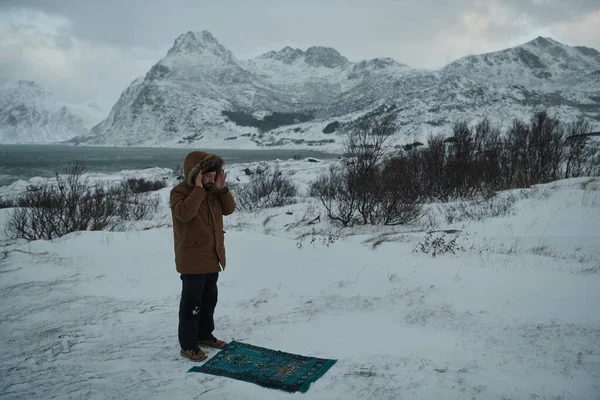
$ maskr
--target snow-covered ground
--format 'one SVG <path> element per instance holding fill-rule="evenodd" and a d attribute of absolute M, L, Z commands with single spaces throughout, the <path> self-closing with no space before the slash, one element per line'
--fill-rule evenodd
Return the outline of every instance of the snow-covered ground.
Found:
<path fill-rule="evenodd" d="M 160 191 L 160 207 L 152 221 L 139 222 L 122 232 L 77 232 L 52 241 L 14 242 L 3 237 L 0 255 L 0 398 L 288 399 L 599 399 L 600 391 L 600 178 L 582 178 L 560 181 L 530 189 L 502 193 L 490 204 L 434 204 L 416 225 L 401 227 L 360 227 L 341 229 L 328 222 L 317 200 L 306 197 L 308 183 L 327 168 L 329 162 L 281 161 L 281 169 L 301 187 L 298 204 L 255 212 L 237 212 L 225 219 L 228 266 L 220 276 L 215 335 L 226 340 L 235 340 L 289 352 L 339 360 L 306 394 L 290 394 L 227 378 L 185 372 L 195 364 L 180 357 L 177 339 L 177 315 L 181 286 L 173 261 L 173 243 L 167 199 L 172 183 L 168 170 L 152 169 L 99 178 L 121 179 L 121 175 L 166 178 L 170 185 Z M 259 165 L 242 164 L 229 166 L 229 182 L 240 184 L 249 180 L 243 169 Z M 433 237 L 455 240 L 452 252 L 431 254 Z M 2 189 L 4 197 L 23 188 L 23 182 Z M 4 226 L 9 209 L 0 210 L 0 225 Z M 493 210 L 506 210 L 498 216 L 485 216 Z M 456 233 L 427 232 L 454 229 Z M 484 218 L 469 219 L 469 214 Z"/>

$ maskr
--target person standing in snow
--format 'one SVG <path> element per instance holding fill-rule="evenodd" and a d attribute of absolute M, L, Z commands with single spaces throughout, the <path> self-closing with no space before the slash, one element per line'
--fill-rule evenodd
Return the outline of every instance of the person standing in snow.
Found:
<path fill-rule="evenodd" d="M 218 298 L 217 282 L 219 274 L 226 267 L 223 224 L 223 216 L 232 214 L 235 209 L 235 201 L 227 186 L 225 173 L 223 169 L 224 160 L 217 155 L 199 151 L 192 151 L 184 159 L 184 180 L 173 188 L 170 193 L 170 205 L 173 224 L 175 259 L 176 268 L 182 282 L 182 290 L 179 311 L 178 337 L 182 356 L 194 361 L 203 361 L 208 356 L 198 347 L 204 345 L 221 349 L 226 343 L 214 337 L 214 312 Z"/>

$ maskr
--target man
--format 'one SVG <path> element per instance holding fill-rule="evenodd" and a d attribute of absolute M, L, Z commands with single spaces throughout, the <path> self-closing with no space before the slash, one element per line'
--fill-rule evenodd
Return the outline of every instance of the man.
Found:
<path fill-rule="evenodd" d="M 217 155 L 198 151 L 187 154 L 184 163 L 184 180 L 170 191 L 170 203 L 173 225 L 176 270 L 180 273 L 182 284 L 182 292 L 180 301 L 178 335 L 182 355 L 193 361 L 202 361 L 208 357 L 198 346 L 203 345 L 222 349 L 226 342 L 214 338 L 214 312 L 217 301 L 217 282 L 219 273 L 226 265 L 223 224 L 223 216 L 233 213 L 235 208 L 235 201 L 227 186 L 226 175 L 223 170 L 223 159 Z"/>

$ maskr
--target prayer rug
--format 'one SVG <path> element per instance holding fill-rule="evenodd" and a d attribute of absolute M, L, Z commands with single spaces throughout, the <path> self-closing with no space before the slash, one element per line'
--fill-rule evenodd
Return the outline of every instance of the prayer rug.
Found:
<path fill-rule="evenodd" d="M 232 341 L 201 366 L 192 367 L 188 372 L 199 372 L 227 377 L 257 384 L 264 387 L 283 390 L 289 392 L 299 391 L 303 393 L 308 391 L 310 384 L 321 378 L 338 360 L 316 358 L 279 351 L 234 341 Z"/>

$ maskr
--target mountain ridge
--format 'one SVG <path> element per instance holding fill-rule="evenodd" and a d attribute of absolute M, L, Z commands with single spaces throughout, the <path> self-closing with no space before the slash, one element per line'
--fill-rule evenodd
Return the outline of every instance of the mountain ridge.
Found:
<path fill-rule="evenodd" d="M 324 133 L 324 127 L 335 121 L 348 123 L 381 107 L 393 107 L 399 129 L 397 140 L 411 140 L 449 129 L 452 123 L 460 119 L 475 120 L 492 114 L 498 122 L 525 117 L 536 107 L 544 107 L 555 111 L 562 119 L 571 120 L 582 114 L 600 122 L 600 105 L 596 111 L 593 90 L 600 89 L 593 71 L 600 70 L 600 59 L 594 49 L 569 47 L 549 38 L 540 37 L 518 46 L 496 52 L 462 57 L 437 70 L 416 69 L 390 58 L 377 58 L 355 62 L 349 60 L 332 47 L 311 46 L 304 50 L 287 47 L 240 61 L 206 30 L 199 33 L 187 32 L 179 36 L 165 56 L 151 70 L 163 70 L 163 74 L 147 76 L 141 84 L 133 114 L 127 107 L 119 111 L 129 116 L 124 119 L 100 123 L 83 142 L 98 144 L 107 143 L 121 145 L 140 144 L 158 146 L 201 145 L 205 143 L 230 147 L 293 147 L 314 146 L 340 148 L 344 130 Z M 182 42 L 195 52 L 179 54 Z M 152 100 L 148 102 L 144 92 L 153 92 Z M 130 132 L 124 138 L 120 132 Z"/>
<path fill-rule="evenodd" d="M 395 139 L 400 142 L 421 139 L 430 134 L 445 132 L 458 120 L 474 122 L 486 116 L 500 124 L 506 124 L 514 118 L 527 118 L 535 108 L 544 108 L 567 122 L 582 116 L 600 124 L 600 78 L 600 54 L 597 50 L 581 46 L 568 46 L 550 38 L 538 37 L 521 45 L 494 52 L 464 56 L 436 70 L 417 69 L 388 57 L 351 61 L 332 47 L 311 46 L 304 50 L 288 47 L 267 52 L 246 60 L 240 60 L 208 31 L 199 32 L 187 31 L 178 36 L 164 56 L 143 75 L 125 88 L 105 119 L 71 141 L 78 144 L 124 146 L 214 146 L 246 148 L 279 147 L 283 148 L 320 147 L 324 149 L 339 149 L 345 133 L 354 120 L 386 110 L 395 114 L 398 130 Z M 339 129 L 323 131 L 335 121 Z"/>
<path fill-rule="evenodd" d="M 85 105 L 72 104 L 58 98 L 34 81 L 19 80 L 6 82 L 0 89 L 0 143 L 51 143 L 62 142 L 87 132 L 104 118 L 105 114 L 98 104 L 92 103 Z"/>

